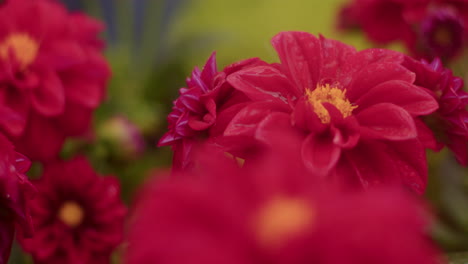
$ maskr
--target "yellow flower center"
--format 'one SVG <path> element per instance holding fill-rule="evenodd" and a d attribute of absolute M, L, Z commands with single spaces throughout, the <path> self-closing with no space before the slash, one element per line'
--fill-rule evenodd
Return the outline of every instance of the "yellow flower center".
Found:
<path fill-rule="evenodd" d="M 311 208 L 304 200 L 284 197 L 278 197 L 280 198 L 273 199 L 262 208 L 260 210 L 256 216 L 254 228 L 258 239 L 261 244 L 267 246 L 277 246 L 286 240 L 301 233 L 312 224 L 315 216 L 315 212 Z"/>
<path fill-rule="evenodd" d="M 317 86 L 317 88 L 313 90 L 306 89 L 305 94 L 306 98 L 313 107 L 314 111 L 318 116 L 322 123 L 326 124 L 330 123 L 330 115 L 327 109 L 323 105 L 322 103 L 329 103 L 335 106 L 341 113 L 345 118 L 351 115 L 353 110 L 359 106 L 353 106 L 346 97 L 346 90 L 342 90 L 338 88 L 332 87 L 328 84 L 324 85 Z"/>
<path fill-rule="evenodd" d="M 77 203 L 73 201 L 68 201 L 63 204 L 58 213 L 58 216 L 61 221 L 70 227 L 74 228 L 75 227 L 79 226 L 82 222 L 84 218 L 84 211 L 82 207 Z"/>
<path fill-rule="evenodd" d="M 30 65 L 36 58 L 38 52 L 39 46 L 37 42 L 32 38 L 28 35 L 24 33 L 15 33 L 6 37 L 0 44 L 0 58 L 5 60 L 9 58 L 11 51 L 23 69 Z"/>

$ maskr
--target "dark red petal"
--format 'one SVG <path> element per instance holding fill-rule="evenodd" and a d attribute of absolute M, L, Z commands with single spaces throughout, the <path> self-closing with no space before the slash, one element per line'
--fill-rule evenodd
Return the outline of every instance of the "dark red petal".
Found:
<path fill-rule="evenodd" d="M 352 102 L 356 102 L 360 97 L 364 95 L 368 92 L 375 86 L 384 82 L 392 80 L 399 80 L 411 83 L 413 83 L 415 79 L 415 74 L 399 64 L 394 63 L 390 62 L 384 62 L 378 63 L 371 64 L 362 69 L 353 76 L 353 80 L 348 89 L 347 90 L 347 95 L 348 99 Z"/>
<path fill-rule="evenodd" d="M 175 144 L 173 146 L 174 155 L 173 156 L 172 170 L 175 171 L 184 170 L 190 167 L 192 162 L 192 159 L 190 158 L 192 154 L 193 148 L 196 142 L 190 139 L 184 139 L 179 141 Z"/>
<path fill-rule="evenodd" d="M 439 144 L 438 144 L 434 134 L 432 131 L 421 119 L 417 118 L 416 120 L 415 118 L 415 123 L 418 133 L 418 138 L 425 148 L 427 148 L 431 149 L 435 151 L 439 151 L 444 146 Z"/>
<path fill-rule="evenodd" d="M 11 109 L 5 106 L 0 106 L 0 123 L 5 130 L 10 134 L 14 136 L 18 136 L 22 134 L 26 125 L 27 120 Z"/>
<path fill-rule="evenodd" d="M 207 111 L 209 111 L 205 114 L 199 115 L 193 115 L 189 117 L 188 122 L 188 126 L 192 129 L 198 131 L 206 130 L 214 124 L 216 120 L 216 105 L 214 101 L 210 98 L 208 98 L 204 105 Z"/>
<path fill-rule="evenodd" d="M 382 142 L 374 140 L 362 140 L 356 147 L 344 152 L 347 162 L 350 164 L 352 171 L 353 169 L 360 182 L 362 187 L 366 189 L 370 187 L 381 185 L 386 185 L 392 183 L 399 183 L 400 180 L 398 176 L 398 172 L 394 161 L 387 151 L 386 145 Z"/>
<path fill-rule="evenodd" d="M 425 147 L 417 140 L 407 140 L 409 141 L 393 142 L 391 144 L 387 144 L 392 151 L 392 158 L 396 163 L 400 175 L 403 183 L 418 194 L 424 194 L 427 185 L 428 171 Z"/>
<path fill-rule="evenodd" d="M 270 114 L 263 119 L 258 125 L 257 129 L 255 133 L 255 138 L 261 141 L 270 145 L 275 145 L 278 138 L 290 138 L 297 137 L 297 130 L 292 127 L 290 114 L 282 112 L 276 112 Z"/>
<path fill-rule="evenodd" d="M 255 102 L 248 105 L 240 111 L 232 120 L 225 130 L 224 135 L 229 136 L 244 135 L 249 136 L 253 136 L 258 125 L 265 117 L 274 112 L 287 112 L 290 110 L 286 104 L 273 102 L 269 101 L 262 101 L 260 102 Z"/>
<path fill-rule="evenodd" d="M 353 116 L 347 118 L 346 123 L 340 127 L 331 126 L 331 132 L 333 135 L 333 143 L 341 148 L 345 148 L 348 149 L 354 147 L 358 143 L 360 136 L 359 130 L 359 126 L 357 122 Z"/>
<path fill-rule="evenodd" d="M 258 66 L 241 70 L 232 74 L 227 77 L 228 82 L 235 88 L 243 92 L 251 99 L 255 101 L 266 100 L 271 100 L 280 101 L 286 103 L 289 98 L 296 98 L 303 94 L 296 93 L 295 89 L 285 75 L 278 70 L 270 66 Z"/>
<path fill-rule="evenodd" d="M 355 111 L 357 112 L 361 109 L 365 109 L 372 105 L 380 103 L 391 103 L 400 106 L 413 116 L 424 115 L 430 114 L 438 108 L 438 104 L 434 97 L 424 90 L 424 89 L 404 81 L 394 80 L 382 83 L 372 88 L 354 103 L 359 106 Z"/>
<path fill-rule="evenodd" d="M 323 124 L 317 114 L 314 112 L 313 107 L 305 98 L 301 98 L 296 104 L 292 114 L 291 119 L 292 125 L 301 129 L 305 131 L 312 132 L 323 132 L 328 126 L 327 124 Z"/>
<path fill-rule="evenodd" d="M 70 100 L 74 101 L 76 103 L 93 109 L 99 106 L 103 99 L 104 91 L 104 86 L 101 84 L 91 80 L 81 79 L 68 80 L 65 84 L 66 88 L 66 93 Z"/>
<path fill-rule="evenodd" d="M 321 51 L 321 47 L 319 39 L 307 32 L 281 32 L 272 39 L 272 44 L 279 56 L 283 67 L 290 80 L 294 81 L 295 86 L 298 90 L 297 93 L 301 94 L 306 89 L 314 89 L 318 82 L 322 62 Z"/>
<path fill-rule="evenodd" d="M 319 175 L 325 175 L 329 173 L 334 167 L 338 161 L 341 155 L 341 148 L 333 143 L 333 139 L 330 134 L 310 134 L 303 142 L 301 150 L 302 157 L 305 165 L 310 171 Z"/>
<path fill-rule="evenodd" d="M 55 73 L 51 72 L 44 72 L 41 82 L 40 86 L 35 88 L 31 98 L 31 102 L 34 108 L 41 114 L 45 116 L 55 116 L 63 113 L 65 105 L 65 97 L 64 88 L 62 82 Z"/>
<path fill-rule="evenodd" d="M 361 137 L 394 140 L 401 140 L 412 139 L 418 136 L 414 120 L 409 113 L 402 108 L 393 104 L 387 103 L 380 103 L 367 108 L 356 115 L 356 117 L 361 127 L 360 131 L 361 133 Z"/>
<path fill-rule="evenodd" d="M 0 220 L 0 263 L 8 263 L 9 255 L 10 257 L 11 248 L 14 236 L 15 230 L 13 221 L 10 220 L 5 217 L 1 217 L 4 218 Z"/>
<path fill-rule="evenodd" d="M 216 56 L 216 52 L 213 52 L 205 64 L 201 73 L 201 80 L 210 88 L 214 79 L 214 78 L 218 71 L 217 72 Z"/>
<path fill-rule="evenodd" d="M 220 111 L 217 115 L 217 119 L 215 123 L 210 129 L 209 133 L 210 137 L 223 135 L 224 131 L 230 122 L 231 122 L 235 115 L 237 115 L 243 108 L 249 104 L 250 103 L 238 103 L 224 109 Z"/>

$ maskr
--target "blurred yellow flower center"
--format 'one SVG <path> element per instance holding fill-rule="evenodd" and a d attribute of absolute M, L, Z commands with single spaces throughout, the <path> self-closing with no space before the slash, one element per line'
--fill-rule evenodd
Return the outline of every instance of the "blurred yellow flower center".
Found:
<path fill-rule="evenodd" d="M 280 197 L 272 200 L 263 207 L 256 216 L 255 221 L 255 231 L 261 244 L 267 246 L 277 246 L 286 240 L 301 233 L 312 224 L 315 217 L 315 213 L 306 201 L 299 199 L 295 199 L 284 197 Z"/>
<path fill-rule="evenodd" d="M 58 213 L 58 216 L 61 221 L 70 227 L 75 227 L 79 226 L 82 222 L 84 217 L 84 212 L 82 207 L 77 203 L 73 201 L 68 201 L 63 204 Z"/>
<path fill-rule="evenodd" d="M 306 98 L 313 107 L 314 111 L 318 116 L 322 123 L 326 124 L 330 123 L 330 115 L 328 111 L 321 103 L 329 103 L 335 106 L 341 113 L 343 117 L 347 117 L 351 115 L 353 110 L 359 106 L 353 106 L 346 97 L 346 90 L 342 90 L 338 88 L 331 87 L 327 84 L 318 86 L 313 90 L 306 89 L 305 94 Z"/>
<path fill-rule="evenodd" d="M 39 47 L 37 42 L 32 38 L 28 35 L 23 33 L 17 33 L 7 36 L 0 44 L 0 57 L 3 59 L 8 59 L 10 55 L 10 52 L 12 52 L 15 58 L 19 62 L 21 67 L 24 68 L 30 65 L 36 58 L 38 51 Z"/>
<path fill-rule="evenodd" d="M 451 44 L 453 40 L 453 36 L 451 31 L 445 26 L 440 26 L 436 28 L 433 36 L 436 43 L 441 45 L 446 46 Z"/>

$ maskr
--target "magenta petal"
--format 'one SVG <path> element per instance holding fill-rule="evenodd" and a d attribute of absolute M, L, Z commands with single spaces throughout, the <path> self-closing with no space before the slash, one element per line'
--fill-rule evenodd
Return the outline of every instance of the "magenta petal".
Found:
<path fill-rule="evenodd" d="M 65 84 L 66 86 L 66 92 L 70 99 L 77 103 L 92 109 L 98 107 L 102 100 L 104 95 L 104 89 L 102 85 L 98 83 L 88 80 L 82 80 L 74 79 L 69 81 Z"/>
<path fill-rule="evenodd" d="M 322 63 L 321 68 L 320 79 L 325 80 L 337 80 L 340 85 L 346 88 L 351 80 L 349 73 L 356 69 L 350 69 L 349 60 L 352 55 L 356 54 L 355 48 L 335 40 L 327 39 L 321 36 L 320 38 L 322 50 L 323 61 L 332 62 L 334 63 Z"/>
<path fill-rule="evenodd" d="M 277 113 L 272 113 L 265 117 L 259 124 L 255 133 L 255 138 L 261 141 L 270 145 L 275 145 L 279 138 L 291 138 L 298 137 L 297 132 L 291 125 L 291 119 L 290 114 L 279 112 L 275 112 Z"/>
<path fill-rule="evenodd" d="M 260 102 L 255 102 L 248 105 L 239 112 L 232 120 L 225 130 L 224 135 L 229 136 L 244 135 L 249 136 L 247 135 L 253 136 L 258 125 L 265 117 L 274 112 L 288 112 L 288 106 L 285 104 L 266 101 L 262 101 Z"/>
<path fill-rule="evenodd" d="M 266 100 L 273 100 L 287 103 L 288 98 L 296 98 L 302 94 L 297 93 L 290 82 L 285 75 L 278 70 L 270 66 L 258 66 L 238 71 L 228 76 L 227 79 L 230 84 L 235 88 L 243 92 L 251 99 L 255 101 Z"/>
<path fill-rule="evenodd" d="M 0 220 L 0 263 L 8 263 L 8 261 L 10 254 L 15 231 L 14 223 L 10 220 L 5 217 L 2 217 L 4 218 Z"/>
<path fill-rule="evenodd" d="M 359 130 L 359 126 L 355 118 L 351 116 L 339 127 L 331 126 L 330 130 L 333 135 L 333 143 L 343 149 L 348 149 L 353 147 L 359 142 L 360 136 Z"/>
<path fill-rule="evenodd" d="M 432 131 L 421 119 L 417 118 L 415 121 L 416 129 L 417 127 L 419 141 L 423 144 L 424 148 L 428 148 L 433 150 L 436 151 L 440 151 L 443 146 L 442 144 L 438 144 L 434 134 Z"/>
<path fill-rule="evenodd" d="M 160 139 L 157 145 L 158 147 L 167 146 L 173 144 L 174 142 L 183 138 L 182 136 L 178 135 L 171 131 L 165 133 Z"/>
<path fill-rule="evenodd" d="M 25 118 L 19 115 L 11 109 L 5 106 L 0 106 L 0 125 L 10 134 L 14 136 L 18 136 L 22 134 L 26 125 L 26 121 Z"/>
<path fill-rule="evenodd" d="M 388 62 L 384 62 L 380 63 L 371 64 L 362 69 L 353 77 L 353 81 L 347 90 L 347 94 L 348 98 L 351 102 L 355 102 L 362 96 L 375 86 L 379 85 L 381 83 L 392 80 L 399 80 L 404 81 L 409 83 L 413 83 L 415 79 L 415 74 L 410 71 L 399 64 Z"/>
<path fill-rule="evenodd" d="M 210 87 L 211 87 L 213 81 L 215 76 L 217 73 L 216 52 L 213 52 L 205 64 L 201 73 L 201 80 Z"/>
<path fill-rule="evenodd" d="M 49 42 L 44 53 L 45 58 L 50 65 L 56 69 L 65 69 L 81 63 L 83 63 L 87 60 L 86 54 L 83 49 L 79 44 L 75 42 L 57 41 L 52 41 L 54 42 Z"/>
<path fill-rule="evenodd" d="M 208 112 L 202 116 L 197 115 L 193 115 L 189 117 L 188 122 L 188 124 L 190 128 L 197 131 L 201 131 L 207 129 L 215 123 L 216 119 L 216 105 L 214 101 L 212 99 L 208 98 L 205 104 L 205 106 Z"/>
<path fill-rule="evenodd" d="M 223 135 L 224 131 L 229 124 L 237 113 L 239 113 L 244 107 L 248 105 L 248 103 L 238 103 L 224 109 L 217 113 L 217 118 L 215 124 L 210 128 L 209 133 L 210 137 L 214 137 L 218 136 Z"/>
<path fill-rule="evenodd" d="M 34 108 L 41 114 L 45 116 L 55 116 L 63 113 L 65 105 L 65 99 L 64 88 L 61 81 L 55 73 L 49 72 L 45 72 L 42 77 L 43 77 L 40 86 L 34 88 L 32 95 L 31 102 Z"/>
<path fill-rule="evenodd" d="M 306 89 L 312 89 L 316 87 L 320 75 L 321 63 L 321 44 L 318 38 L 307 32 L 281 32 L 272 39 L 272 44 L 276 50 L 280 58 L 282 64 L 289 78 L 295 82 L 295 86 L 299 89 L 297 93 L 302 93 Z"/>
<path fill-rule="evenodd" d="M 338 161 L 340 157 L 341 153 L 341 148 L 334 144 L 332 139 L 330 135 L 324 134 L 310 134 L 303 142 L 301 152 L 304 163 L 306 167 L 314 173 L 316 173 L 319 175 L 325 175 L 329 173 L 334 167 Z"/>
<path fill-rule="evenodd" d="M 390 143 L 388 148 L 393 150 L 392 158 L 396 163 L 400 175 L 403 183 L 418 194 L 424 194 L 427 185 L 428 175 L 428 171 L 425 147 L 417 140 L 407 140 L 409 141 L 395 142 Z"/>
<path fill-rule="evenodd" d="M 418 136 L 414 120 L 409 113 L 400 107 L 389 103 L 380 103 L 367 108 L 356 115 L 356 117 L 361 127 L 361 137 L 394 140 L 401 140 L 412 139 Z"/>
<path fill-rule="evenodd" d="M 372 140 L 362 140 L 356 147 L 345 152 L 344 153 L 346 160 L 350 165 L 361 186 L 365 189 L 376 186 L 393 184 L 398 183 L 400 179 L 396 176 L 398 173 L 393 157 L 386 152 L 386 146 L 383 142 Z"/>
<path fill-rule="evenodd" d="M 293 125 L 305 131 L 312 132 L 323 132 L 328 126 L 327 124 L 323 124 L 318 116 L 314 111 L 312 106 L 305 98 L 301 98 L 296 104 L 291 117 Z"/>
<path fill-rule="evenodd" d="M 389 81 L 380 84 L 371 89 L 355 102 L 359 106 L 355 111 L 359 111 L 360 108 L 364 109 L 374 104 L 388 102 L 400 106 L 413 116 L 430 114 L 438 108 L 438 104 L 434 97 L 422 88 L 416 86 L 404 81 L 395 80 L 393 81 Z"/>

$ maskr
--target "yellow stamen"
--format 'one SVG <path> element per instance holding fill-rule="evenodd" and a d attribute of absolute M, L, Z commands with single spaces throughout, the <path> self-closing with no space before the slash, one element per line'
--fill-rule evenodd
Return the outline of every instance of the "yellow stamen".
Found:
<path fill-rule="evenodd" d="M 84 211 L 82 207 L 77 203 L 73 201 L 68 201 L 63 204 L 58 213 L 58 216 L 61 221 L 70 227 L 74 228 L 75 227 L 79 226 L 83 221 L 84 217 Z"/>
<path fill-rule="evenodd" d="M 15 58 L 23 69 L 30 65 L 36 58 L 38 52 L 39 46 L 36 40 L 35 40 L 28 35 L 24 33 L 15 33 L 6 37 L 0 44 L 0 58 L 5 60 L 9 58 L 11 50 Z"/>
<path fill-rule="evenodd" d="M 313 107 L 314 111 L 318 116 L 322 123 L 326 124 L 330 123 L 330 115 L 327 109 L 323 105 L 322 103 L 329 103 L 333 105 L 340 111 L 344 118 L 345 118 L 351 115 L 353 110 L 359 106 L 353 106 L 346 97 L 346 90 L 342 90 L 338 88 L 332 87 L 328 84 L 325 85 L 316 86 L 318 87 L 313 90 L 306 89 L 305 94 L 306 98 Z"/>
<path fill-rule="evenodd" d="M 256 223 L 254 227 L 260 243 L 265 246 L 277 246 L 286 240 L 301 233 L 312 224 L 315 217 L 315 213 L 310 206 L 310 205 L 303 200 L 284 197 L 279 197 L 272 200 L 263 207 L 256 216 L 254 223 Z"/>

